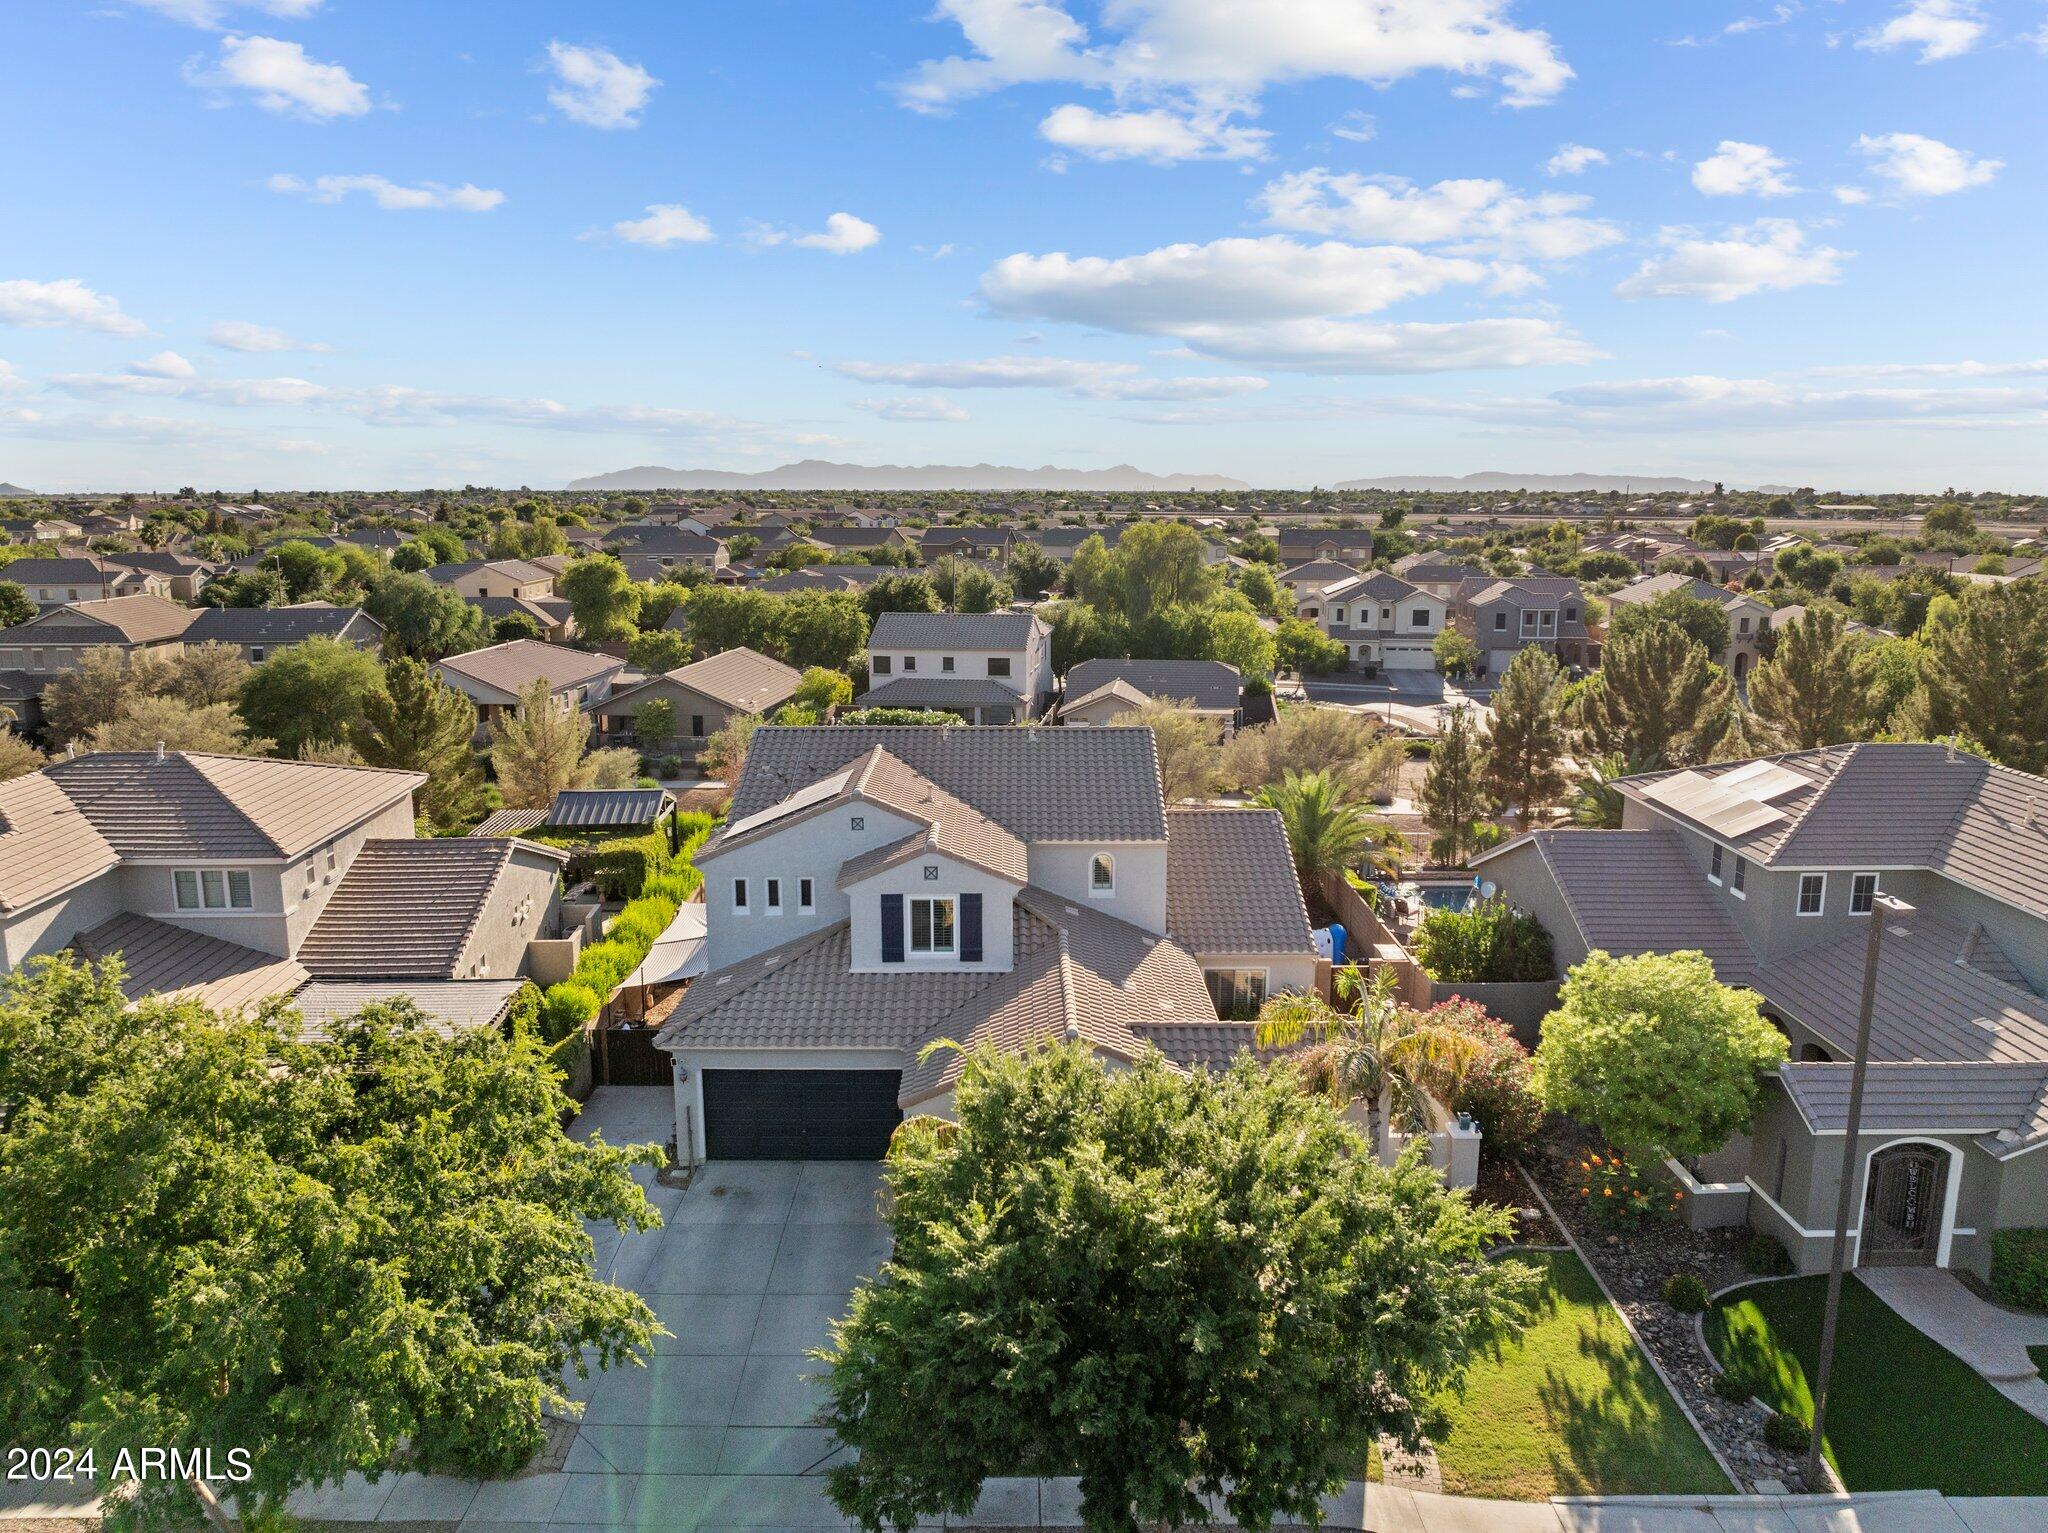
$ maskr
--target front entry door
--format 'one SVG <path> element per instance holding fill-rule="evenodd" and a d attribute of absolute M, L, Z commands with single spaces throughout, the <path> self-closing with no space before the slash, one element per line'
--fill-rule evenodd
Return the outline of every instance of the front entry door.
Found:
<path fill-rule="evenodd" d="M 1906 1266 L 1933 1265 L 1937 1259 L 1950 1157 L 1926 1145 L 1903 1145 L 1878 1152 L 1871 1162 L 1859 1256 L 1860 1264 L 1868 1266 Z"/>

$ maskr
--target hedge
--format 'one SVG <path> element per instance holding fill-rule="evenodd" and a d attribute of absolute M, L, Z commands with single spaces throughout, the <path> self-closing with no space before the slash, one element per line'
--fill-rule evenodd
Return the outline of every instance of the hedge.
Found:
<path fill-rule="evenodd" d="M 1534 917 L 1513 910 L 1501 899 L 1485 901 L 1466 912 L 1432 908 L 1416 930 L 1412 945 L 1416 960 L 1432 979 L 1445 982 L 1486 983 L 1543 981 L 1556 977 L 1551 936 Z"/>
<path fill-rule="evenodd" d="M 597 884 L 602 897 L 608 899 L 631 899 L 640 895 L 650 877 L 669 870 L 674 859 L 668 834 L 659 827 L 645 834 L 606 842 L 589 855 L 587 863 L 589 875 Z"/>
<path fill-rule="evenodd" d="M 2048 1311 L 2048 1228 L 2007 1228 L 1992 1235 L 1991 1250 L 1990 1284 L 1995 1296 L 2006 1303 L 2029 1310 Z"/>

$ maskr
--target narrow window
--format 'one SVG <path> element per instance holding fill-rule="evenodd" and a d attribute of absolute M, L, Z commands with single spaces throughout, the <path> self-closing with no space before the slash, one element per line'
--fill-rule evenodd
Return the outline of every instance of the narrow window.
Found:
<path fill-rule="evenodd" d="M 1774 1175 L 1772 1196 L 1774 1200 L 1782 1202 L 1789 1155 L 1789 1141 L 1782 1139 L 1779 1142 Z"/>
<path fill-rule="evenodd" d="M 692 714 L 691 719 L 691 733 L 693 738 L 702 738 L 705 734 L 705 716 L 701 714 Z"/>
<path fill-rule="evenodd" d="M 1798 890 L 1797 913 L 1802 916 L 1818 916 L 1824 912 L 1825 874 L 1810 873 L 1801 875 Z"/>
<path fill-rule="evenodd" d="M 1853 874 L 1850 910 L 1852 914 L 1865 914 L 1873 911 L 1878 878 L 1877 874 L 1873 872 Z"/>
<path fill-rule="evenodd" d="M 765 881 L 766 909 L 771 914 L 781 914 L 781 882 L 779 878 L 770 878 Z"/>
<path fill-rule="evenodd" d="M 1723 848 L 1718 844 L 1714 844 L 1711 849 L 1709 879 L 1713 884 L 1720 885 L 1723 881 L 1723 865 L 1724 855 Z"/>
<path fill-rule="evenodd" d="M 253 902 L 251 881 L 249 873 L 245 871 L 230 871 L 227 876 L 229 904 L 231 908 L 242 909 L 252 908 Z"/>
<path fill-rule="evenodd" d="M 189 870 L 177 870 L 174 875 L 175 898 L 178 909 L 195 909 L 200 907 L 199 885 L 197 872 Z"/>
<path fill-rule="evenodd" d="M 226 881 L 224 873 L 219 870 L 201 870 L 201 884 L 204 908 L 219 909 L 227 907 Z"/>
<path fill-rule="evenodd" d="M 799 911 L 808 913 L 814 909 L 814 886 L 813 879 L 809 877 L 801 877 L 799 881 Z"/>
<path fill-rule="evenodd" d="M 1508 617 L 1506 611 L 1494 614 L 1494 627 L 1496 631 L 1504 631 L 1508 625 Z"/>
<path fill-rule="evenodd" d="M 1731 889 L 1739 897 L 1746 898 L 1746 880 L 1747 860 L 1738 854 L 1734 859 Z"/>
<path fill-rule="evenodd" d="M 733 905 L 736 913 L 745 913 L 748 908 L 748 889 L 747 880 L 742 878 L 733 880 Z"/>
<path fill-rule="evenodd" d="M 1092 858 L 1090 884 L 1091 896 L 1107 896 L 1114 893 L 1114 860 L 1107 854 L 1098 853 Z"/>

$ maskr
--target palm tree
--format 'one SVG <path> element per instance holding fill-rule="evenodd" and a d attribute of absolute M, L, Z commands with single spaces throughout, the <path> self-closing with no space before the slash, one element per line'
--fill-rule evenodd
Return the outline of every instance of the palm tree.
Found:
<path fill-rule="evenodd" d="M 1622 825 L 1623 798 L 1614 785 L 1619 779 L 1632 774 L 1630 764 L 1618 753 L 1591 760 L 1575 785 L 1570 802 L 1571 817 L 1575 825 L 1588 828 L 1615 829 Z"/>
<path fill-rule="evenodd" d="M 1401 837 L 1388 823 L 1362 811 L 1352 799 L 1351 790 L 1337 774 L 1326 770 L 1307 773 L 1288 770 L 1282 783 L 1262 788 L 1256 801 L 1280 813 L 1298 877 L 1305 891 L 1318 888 L 1323 878 L 1365 864 L 1399 873 Z"/>
<path fill-rule="evenodd" d="M 1286 1049 L 1309 1043 L 1294 1060 L 1306 1087 L 1327 1096 L 1341 1109 L 1361 1100 L 1367 1104 L 1369 1132 L 1376 1155 L 1384 1155 L 1392 1122 L 1421 1122 L 1423 1095 L 1445 1098 L 1484 1052 L 1482 1044 L 1472 1036 L 1393 1002 L 1393 971 L 1383 968 L 1362 984 L 1356 965 L 1337 970 L 1334 986 L 1346 1009 L 1339 1009 L 1314 993 L 1285 993 L 1269 998 L 1259 1013 L 1255 1035 L 1259 1048 Z"/>

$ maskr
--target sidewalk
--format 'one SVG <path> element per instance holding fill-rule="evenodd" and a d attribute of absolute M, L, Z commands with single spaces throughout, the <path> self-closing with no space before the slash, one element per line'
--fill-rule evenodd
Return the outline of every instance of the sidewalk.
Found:
<path fill-rule="evenodd" d="M 1891 1308 L 1942 1347 L 1956 1355 L 2021 1408 L 2048 1423 L 2048 1380 L 2043 1380 L 2027 1353 L 2029 1346 L 2048 1346 L 2048 1316 L 2027 1316 L 2009 1311 L 1978 1297 L 1949 1272 L 1938 1268 L 1859 1268 L 1858 1277 Z"/>

